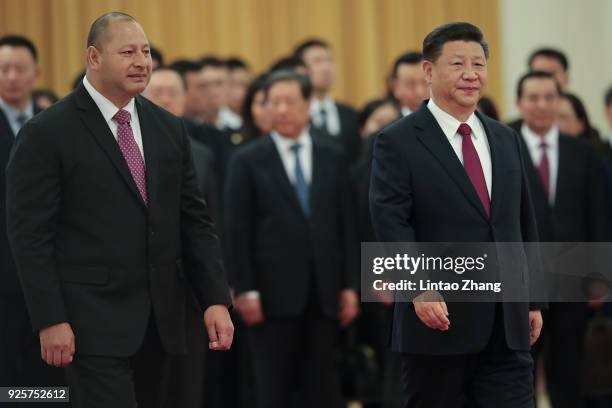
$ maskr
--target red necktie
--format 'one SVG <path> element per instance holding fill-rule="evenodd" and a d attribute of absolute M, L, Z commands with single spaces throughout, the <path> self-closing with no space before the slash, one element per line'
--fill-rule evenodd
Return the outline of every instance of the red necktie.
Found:
<path fill-rule="evenodd" d="M 148 205 L 148 197 L 146 183 L 146 174 L 144 161 L 139 148 L 135 140 L 130 123 L 131 117 L 130 113 L 122 109 L 115 114 L 113 118 L 118 125 L 117 136 L 117 141 L 129 168 L 133 178 L 145 204 Z"/>
<path fill-rule="evenodd" d="M 550 196 L 550 167 L 548 158 L 547 153 L 547 147 L 548 147 L 546 143 L 542 142 L 540 145 L 542 152 L 542 156 L 538 168 L 539 175 L 547 197 L 548 199 Z"/>
<path fill-rule="evenodd" d="M 490 217 L 490 200 L 481 163 L 478 155 L 471 138 L 472 131 L 469 125 L 465 123 L 461 123 L 457 131 L 462 137 L 462 151 L 464 168 L 485 210 L 487 217 Z"/>

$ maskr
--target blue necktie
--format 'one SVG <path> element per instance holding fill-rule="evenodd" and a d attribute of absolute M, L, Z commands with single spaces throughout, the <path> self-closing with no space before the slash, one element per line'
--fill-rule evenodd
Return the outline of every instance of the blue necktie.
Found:
<path fill-rule="evenodd" d="M 301 164 L 299 156 L 299 151 L 302 146 L 298 143 L 291 146 L 291 150 L 294 154 L 295 160 L 295 168 L 294 172 L 295 178 L 295 182 L 294 187 L 299 201 L 303 211 L 306 216 L 310 216 L 309 191 L 309 187 L 306 181 L 303 173 Z"/>

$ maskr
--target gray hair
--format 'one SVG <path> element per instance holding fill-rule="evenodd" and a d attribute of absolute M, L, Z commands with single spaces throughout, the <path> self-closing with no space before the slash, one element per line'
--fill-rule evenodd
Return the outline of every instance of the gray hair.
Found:
<path fill-rule="evenodd" d="M 100 39 L 104 34 L 110 22 L 115 21 L 125 21 L 137 23 L 137 21 L 131 16 L 125 13 L 121 12 L 109 12 L 97 18 L 93 23 L 90 28 L 87 39 L 87 48 L 93 46 L 99 49 L 101 49 Z"/>

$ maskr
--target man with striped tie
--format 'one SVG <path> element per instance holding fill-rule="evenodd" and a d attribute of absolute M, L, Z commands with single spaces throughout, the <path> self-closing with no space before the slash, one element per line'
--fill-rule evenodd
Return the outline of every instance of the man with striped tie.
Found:
<path fill-rule="evenodd" d="M 181 120 L 139 96 L 149 82 L 152 65 L 148 40 L 141 26 L 128 14 L 113 12 L 101 16 L 92 24 L 87 41 L 87 71 L 82 83 L 74 92 L 27 123 L 20 131 L 7 170 L 7 197 L 9 238 L 34 329 L 39 333 L 42 357 L 48 364 L 67 368 L 72 407 L 160 407 L 160 381 L 164 355 L 185 353 L 186 285 L 190 285 L 199 302 L 212 349 L 227 350 L 232 342 L 233 328 L 228 311 L 230 297 L 223 270 L 218 240 L 197 185 L 188 136 Z"/>

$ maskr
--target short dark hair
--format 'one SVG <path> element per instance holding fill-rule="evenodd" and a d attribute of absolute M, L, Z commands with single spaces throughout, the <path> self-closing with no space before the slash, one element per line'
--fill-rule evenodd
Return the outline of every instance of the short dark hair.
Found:
<path fill-rule="evenodd" d="M 154 60 L 158 62 L 158 67 L 164 66 L 164 58 L 163 54 L 159 48 L 152 46 L 150 46 L 150 52 L 152 60 Z"/>
<path fill-rule="evenodd" d="M 299 59 L 303 61 L 303 56 L 306 50 L 313 47 L 320 47 L 324 48 L 329 49 L 331 48 L 329 44 L 324 40 L 317 38 L 312 38 L 304 41 L 299 44 L 296 47 L 294 51 L 294 56 Z"/>
<path fill-rule="evenodd" d="M 298 83 L 301 91 L 301 93 L 304 99 L 307 100 L 311 97 L 313 90 L 311 82 L 308 76 L 299 73 L 295 71 L 289 70 L 282 70 L 271 73 L 266 80 L 264 86 L 264 91 L 267 99 L 269 91 L 273 85 L 279 82 L 292 81 Z"/>
<path fill-rule="evenodd" d="M 361 130 L 364 127 L 367 121 L 372 114 L 381 107 L 389 104 L 393 106 L 398 112 L 398 117 L 400 117 L 400 113 L 399 108 L 395 100 L 386 98 L 382 98 L 380 99 L 375 99 L 368 101 L 358 114 L 358 125 Z"/>
<path fill-rule="evenodd" d="M 528 67 L 530 70 L 534 59 L 540 56 L 557 60 L 561 65 L 563 67 L 564 71 L 568 71 L 569 67 L 569 62 L 567 56 L 561 51 L 557 49 L 551 48 L 540 48 L 533 52 L 530 57 L 528 61 Z"/>
<path fill-rule="evenodd" d="M 270 74 L 272 72 L 283 70 L 294 70 L 299 67 L 306 68 L 304 63 L 301 59 L 294 56 L 290 56 L 286 57 L 283 57 L 276 61 L 270 66 L 269 70 Z"/>
<path fill-rule="evenodd" d="M 224 61 L 218 57 L 213 55 L 209 55 L 200 59 L 199 63 L 200 65 L 200 69 L 213 68 L 221 68 L 225 69 L 226 65 Z"/>
<path fill-rule="evenodd" d="M 252 105 L 258 92 L 263 91 L 267 78 L 267 74 L 261 74 L 252 80 L 247 90 L 242 108 L 243 126 L 242 133 L 246 140 L 252 140 L 262 135 L 262 130 L 257 127 L 252 112 Z"/>
<path fill-rule="evenodd" d="M 105 32 L 108 26 L 111 21 L 127 21 L 137 23 L 137 22 L 133 17 L 128 14 L 121 12 L 108 12 L 97 18 L 92 24 L 89 31 L 87 39 L 87 47 L 94 46 L 97 48 L 101 48 L 100 39 Z"/>
<path fill-rule="evenodd" d="M 161 72 L 165 71 L 169 72 L 173 72 L 177 74 L 181 80 L 182 85 L 185 90 L 187 89 L 187 83 L 185 77 L 179 72 L 175 69 L 170 66 L 161 66 L 160 64 L 160 66 L 154 69 L 153 72 Z"/>
<path fill-rule="evenodd" d="M 22 47 L 27 49 L 31 54 L 35 63 L 38 61 L 38 55 L 37 50 L 33 42 L 26 37 L 18 35 L 7 35 L 0 38 L 0 47 L 5 46 L 14 47 L 12 48 L 18 47 Z"/>
<path fill-rule="evenodd" d="M 553 81 L 558 94 L 561 95 L 562 91 L 561 87 L 559 83 L 556 79 L 553 74 L 547 72 L 541 71 L 530 71 L 525 74 L 519 79 L 516 91 L 517 99 L 520 99 L 523 95 L 523 90 L 524 82 L 530 79 L 535 79 L 533 78 L 542 79 L 549 79 Z"/>
<path fill-rule="evenodd" d="M 420 64 L 423 59 L 423 55 L 419 52 L 411 51 L 403 54 L 398 57 L 394 62 L 390 76 L 393 79 L 397 78 L 397 72 L 400 65 L 405 64 Z"/>
<path fill-rule="evenodd" d="M 201 64 L 195 61 L 184 59 L 180 59 L 171 63 L 167 67 L 177 72 L 183 77 L 187 74 L 193 72 L 197 72 L 201 70 Z"/>
<path fill-rule="evenodd" d="M 225 60 L 225 65 L 229 71 L 237 70 L 240 69 L 244 69 L 248 71 L 250 70 L 250 68 L 248 64 L 242 59 L 238 57 L 230 57 Z"/>
<path fill-rule="evenodd" d="M 435 62 L 440 55 L 443 47 L 445 43 L 453 41 L 472 41 L 480 44 L 487 59 L 489 55 L 488 45 L 480 28 L 468 22 L 454 22 L 440 26 L 436 28 L 426 36 L 423 42 L 423 58 L 428 61 Z"/>
<path fill-rule="evenodd" d="M 612 86 L 606 91 L 604 99 L 605 105 L 605 106 L 609 106 L 612 105 Z"/>

